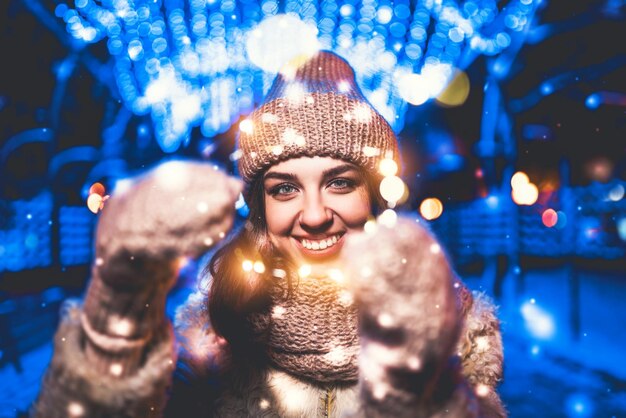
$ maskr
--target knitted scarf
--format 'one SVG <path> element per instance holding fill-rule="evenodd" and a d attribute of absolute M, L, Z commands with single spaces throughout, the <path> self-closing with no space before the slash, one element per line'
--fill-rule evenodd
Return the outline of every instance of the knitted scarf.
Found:
<path fill-rule="evenodd" d="M 273 309 L 267 314 L 259 314 L 250 318 L 254 329 L 265 330 L 267 337 L 267 353 L 272 365 L 295 376 L 324 384 L 331 383 L 352 383 L 358 380 L 358 360 L 359 344 L 356 308 L 350 294 L 334 280 L 328 277 L 308 277 L 298 279 L 290 293 L 277 286 L 272 293 Z"/>

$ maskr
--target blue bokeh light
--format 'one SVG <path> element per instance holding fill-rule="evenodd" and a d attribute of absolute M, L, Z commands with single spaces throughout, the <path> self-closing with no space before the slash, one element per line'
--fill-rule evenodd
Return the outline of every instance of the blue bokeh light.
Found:
<path fill-rule="evenodd" d="M 533 8 L 532 2 L 515 0 L 500 13 L 494 0 L 469 0 L 460 7 L 452 2 L 419 2 L 415 4 L 402 0 L 396 2 L 312 0 L 278 2 L 274 0 L 249 0 L 237 2 L 233 0 L 137 0 L 132 3 L 120 0 L 99 3 L 88 0 L 77 0 L 74 10 L 59 4 L 54 12 L 66 22 L 66 29 L 73 38 L 88 44 L 104 40 L 114 63 L 114 73 L 120 95 L 128 108 L 138 115 L 149 114 L 154 126 L 153 132 L 163 151 L 172 153 L 188 141 L 193 128 L 198 127 L 203 135 L 210 137 L 223 132 L 261 100 L 268 89 L 275 72 L 258 67 L 251 60 L 246 43 L 266 19 L 276 15 L 286 14 L 316 28 L 318 47 L 334 50 L 348 60 L 355 69 L 364 94 L 397 132 L 402 128 L 407 104 L 397 84 L 406 72 L 422 74 L 442 64 L 454 68 L 467 47 L 478 54 L 497 55 L 511 44 L 511 33 L 523 29 Z M 163 82 L 165 76 L 174 93 L 162 95 L 158 101 L 151 97 L 153 86 Z M 428 95 L 429 100 L 450 81 L 445 74 Z M 236 76 L 245 70 L 253 73 L 254 83 L 241 83 Z M 182 103 L 184 95 L 199 98 L 199 104 Z M 302 41 L 293 35 L 280 46 L 289 50 L 288 43 Z M 274 44 L 263 44 L 271 56 Z M 504 23 L 498 23 L 496 18 L 502 14 Z M 272 30 L 281 30 L 278 24 Z M 367 81 L 380 80 L 373 84 Z"/>
<path fill-rule="evenodd" d="M 600 106 L 601 102 L 601 97 L 597 94 L 595 93 L 588 95 L 585 101 L 585 106 L 590 109 L 594 110 L 598 108 Z"/>

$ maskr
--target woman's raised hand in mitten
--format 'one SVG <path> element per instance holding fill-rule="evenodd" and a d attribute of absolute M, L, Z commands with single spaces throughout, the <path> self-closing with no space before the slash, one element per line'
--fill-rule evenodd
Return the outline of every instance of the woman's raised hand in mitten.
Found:
<path fill-rule="evenodd" d="M 461 321 L 453 286 L 453 274 L 439 243 L 414 220 L 399 218 L 393 226 L 378 224 L 374 230 L 351 236 L 346 244 L 344 253 L 349 280 L 359 305 L 360 333 L 361 337 L 360 380 L 368 416 L 430 416 L 448 409 L 452 416 L 464 416 L 466 414 L 454 415 L 454 411 L 464 410 L 467 406 L 451 406 L 446 399 L 458 395 L 453 393 L 457 374 L 450 362 L 460 329 Z M 458 399 L 463 404 L 468 399 Z"/>
<path fill-rule="evenodd" d="M 236 201 L 241 190 L 240 182 L 207 164 L 186 162 L 168 162 L 136 179 L 123 191 L 116 192 L 106 203 L 100 216 L 96 237 L 96 254 L 91 282 L 86 296 L 81 323 L 87 338 L 86 353 L 95 366 L 104 372 L 125 375 L 131 374 L 137 369 L 146 343 L 167 331 L 164 312 L 166 295 L 174 282 L 181 257 L 197 257 L 224 236 L 232 226 Z M 111 363 L 116 365 L 115 370 L 111 369 Z"/>

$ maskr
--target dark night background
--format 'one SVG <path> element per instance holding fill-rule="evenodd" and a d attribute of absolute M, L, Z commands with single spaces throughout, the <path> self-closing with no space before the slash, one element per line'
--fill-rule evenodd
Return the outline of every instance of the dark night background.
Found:
<path fill-rule="evenodd" d="M 462 106 L 447 108 L 432 101 L 420 106 L 410 106 L 400 136 L 405 162 L 403 177 L 412 191 L 405 210 L 416 211 L 424 197 L 437 197 L 445 204 L 444 216 L 431 222 L 432 229 L 442 239 L 460 275 L 474 288 L 488 292 L 501 307 L 505 345 L 506 367 L 502 394 L 512 416 L 626 417 L 626 334 L 626 269 L 625 264 L 626 214 L 623 195 L 626 173 L 626 2 L 619 0 L 544 0 L 536 22 L 508 72 L 499 79 L 504 111 L 510 118 L 512 142 L 500 141 L 491 154 L 482 153 L 480 143 L 487 69 L 496 58 L 480 56 L 465 70 L 471 82 L 470 95 Z M 150 135 L 150 117 L 124 114 L 104 41 L 86 47 L 69 37 L 61 20 L 54 17 L 57 0 L 6 0 L 1 2 L 0 152 L 0 231 L 27 231 L 17 219 L 16 202 L 29 201 L 47 190 L 54 197 L 48 263 L 21 264 L 15 269 L 0 267 L 0 417 L 22 416 L 35 397 L 41 376 L 51 354 L 50 342 L 57 323 L 61 299 L 81 295 L 89 278 L 90 234 L 97 217 L 86 211 L 84 188 L 88 172 L 104 155 L 95 152 L 108 140 L 107 150 L 124 160 L 126 173 L 135 173 L 153 165 L 166 157 Z M 508 180 L 514 171 L 525 171 L 541 191 L 538 203 L 531 207 L 506 206 L 516 214 L 515 220 L 472 210 L 485 197 L 509 198 Z M 487 234 L 470 241 L 459 229 L 461 214 L 472 215 L 477 229 L 508 232 L 514 222 L 536 221 L 529 232 L 517 232 L 521 244 L 510 247 Z M 523 311 L 531 299 L 541 305 L 553 320 L 557 331 L 547 340 L 532 334 Z M 210 158 L 231 170 L 236 127 L 213 139 L 216 147 Z M 618 200 L 577 217 L 571 215 L 566 190 L 574 190 L 593 207 L 622 186 Z M 558 237 L 541 224 L 541 212 L 550 205 L 561 207 L 571 220 Z M 447 168 L 433 152 L 439 139 L 450 144 L 462 163 Z M 202 135 L 195 129 L 189 143 L 175 154 L 202 160 Z M 59 166 L 53 156 L 75 147 L 84 147 L 85 161 Z M 62 216 L 74 216 L 63 207 L 78 208 L 81 239 L 59 226 Z M 12 150 L 6 144 L 29 130 L 54 140 L 31 142 Z M 193 279 L 180 282 L 172 295 L 172 307 L 182 299 Z M 598 245 L 579 244 L 580 236 L 603 236 Z M 117 138 L 106 130 L 121 120 L 126 125 Z M 107 188 L 113 188 L 113 178 L 101 178 Z M 607 99 L 596 106 L 593 94 Z M 542 237 L 532 242 L 533 230 Z"/>

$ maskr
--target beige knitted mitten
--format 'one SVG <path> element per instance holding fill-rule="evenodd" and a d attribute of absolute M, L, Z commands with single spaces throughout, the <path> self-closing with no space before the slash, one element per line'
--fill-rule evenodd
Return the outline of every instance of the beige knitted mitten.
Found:
<path fill-rule="evenodd" d="M 460 417 L 477 417 L 477 406 L 460 373 L 460 364 L 454 364 L 454 350 L 462 322 L 453 287 L 453 274 L 441 247 L 430 234 L 413 220 L 400 218 L 392 228 L 378 223 L 375 231 L 354 235 L 347 241 L 344 255 L 348 270 L 348 276 L 358 302 L 361 342 L 361 352 L 359 361 L 361 393 L 364 407 L 363 416 L 426 417 L 442 415 Z"/>
<path fill-rule="evenodd" d="M 167 292 L 173 283 L 181 256 L 197 257 L 222 238 L 232 226 L 235 202 L 241 190 L 239 182 L 206 164 L 197 163 L 169 162 L 136 180 L 128 190 L 112 197 L 107 203 L 100 217 L 96 238 L 96 258 L 93 268 L 93 278 L 88 290 L 81 321 L 88 341 L 87 356 L 100 371 L 124 376 L 134 372 L 139 363 L 144 343 L 152 338 L 154 333 L 164 326 L 164 311 Z"/>
<path fill-rule="evenodd" d="M 106 203 L 99 220 L 96 237 L 96 252 L 91 279 L 82 309 L 76 307 L 67 311 L 55 337 L 55 351 L 38 400 L 33 406 L 32 415 L 39 417 L 64 417 L 68 416 L 117 417 L 159 416 L 162 412 L 176 359 L 172 329 L 165 316 L 165 304 L 167 293 L 174 283 L 181 257 L 197 257 L 226 234 L 233 224 L 235 204 L 241 190 L 240 182 L 206 164 L 186 162 L 169 162 L 134 180 L 124 192 L 117 192 Z"/>

